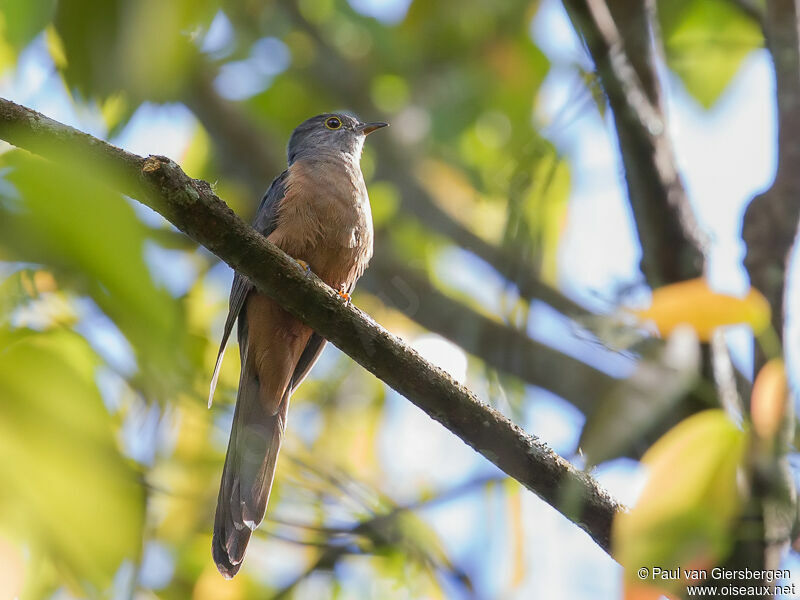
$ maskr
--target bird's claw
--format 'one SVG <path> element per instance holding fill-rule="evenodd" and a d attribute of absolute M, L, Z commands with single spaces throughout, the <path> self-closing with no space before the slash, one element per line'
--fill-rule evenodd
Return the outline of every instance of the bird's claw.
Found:
<path fill-rule="evenodd" d="M 342 284 L 336 294 L 344 301 L 346 305 L 351 305 L 351 298 L 350 294 L 346 290 L 345 284 Z"/>
<path fill-rule="evenodd" d="M 295 261 L 298 265 L 305 273 L 308 276 L 311 272 L 311 268 L 309 264 L 305 261 L 301 259 L 295 259 Z"/>

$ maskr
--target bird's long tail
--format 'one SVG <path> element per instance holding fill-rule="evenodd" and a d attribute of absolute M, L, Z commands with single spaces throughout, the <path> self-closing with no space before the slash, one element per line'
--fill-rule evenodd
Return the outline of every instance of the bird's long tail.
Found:
<path fill-rule="evenodd" d="M 263 520 L 272 485 L 277 459 L 284 433 L 289 402 L 287 393 L 280 403 L 275 414 L 269 414 L 259 398 L 259 381 L 252 368 L 248 367 L 248 362 L 244 359 L 232 429 L 226 456 L 216 510 L 212 546 L 213 557 L 221 575 L 231 579 L 239 570 L 252 532 Z"/>

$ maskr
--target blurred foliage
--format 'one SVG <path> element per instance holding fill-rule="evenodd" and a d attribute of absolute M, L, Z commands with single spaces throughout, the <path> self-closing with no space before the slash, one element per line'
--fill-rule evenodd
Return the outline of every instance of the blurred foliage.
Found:
<path fill-rule="evenodd" d="M 754 432 L 763 440 L 774 440 L 787 425 L 793 428 L 794 423 L 792 406 L 785 366 L 782 359 L 777 358 L 771 360 L 761 368 L 755 379 L 751 399 L 751 415 Z"/>
<path fill-rule="evenodd" d="M 132 597 L 173 599 L 487 597 L 500 559 L 485 558 L 503 544 L 510 564 L 499 598 L 531 587 L 529 531 L 521 488 L 458 457 L 425 455 L 421 471 L 396 465 L 428 451 L 425 429 L 395 424 L 397 399 L 378 381 L 335 352 L 328 351 L 293 399 L 292 417 L 267 520 L 256 535 L 241 576 L 223 582 L 210 559 L 211 523 L 238 378 L 237 351 L 228 350 L 213 411 L 206 411 L 205 398 L 227 302 L 228 273 L 159 217 L 94 181 L 94 165 L 67 169 L 3 147 L 0 157 L 0 436 L 0 596 L 23 585 L 16 572 L 24 564 L 24 598 L 50 598 L 59 592 L 87 598 Z M 557 142 L 563 114 L 605 115 L 605 99 L 581 56 L 554 66 L 529 33 L 540 2 L 412 2 L 396 19 L 370 17 L 343 0 L 252 1 L 1 0 L 0 11 L 0 88 L 34 59 L 44 76 L 39 92 L 79 123 L 84 118 L 110 140 L 129 143 L 154 105 L 182 106 L 195 116 L 178 160 L 191 176 L 206 179 L 238 213 L 250 218 L 265 187 L 282 168 L 285 143 L 296 124 L 315 113 L 341 109 L 393 123 L 385 137 L 371 138 L 362 160 L 380 241 L 455 299 L 515 329 L 527 330 L 533 307 L 505 283 L 497 299 L 464 287 L 449 269 L 456 251 L 450 232 L 460 225 L 553 285 L 575 172 Z M 685 564 L 697 555 L 718 558 L 725 552 L 726 529 L 738 508 L 733 482 L 748 435 L 714 411 L 677 425 L 644 458 L 654 471 L 641 503 L 615 527 L 618 557 L 626 567 L 637 556 Z M 713 294 L 702 281 L 655 292 L 651 309 L 638 313 L 671 339 L 631 350 L 636 368 L 590 416 L 582 440 L 590 465 L 614 458 L 636 443 L 635 434 L 650 429 L 698 379 L 697 342 L 676 326 L 688 322 L 706 340 L 717 327 L 737 321 L 761 327 L 770 320 L 757 298 L 735 299 Z M 668 66 L 703 107 L 714 105 L 751 50 L 762 43 L 758 28 L 724 0 L 672 0 L 658 4 Z M 425 510 L 466 496 L 494 527 L 475 543 L 476 560 L 443 536 Z M 520 381 L 485 366 L 477 355 L 470 358 L 465 382 L 520 422 L 529 414 L 531 391 Z M 360 292 L 355 301 L 393 332 L 413 340 L 422 330 L 411 318 L 384 306 L 379 295 Z M 555 68 L 572 71 L 580 85 L 555 117 L 548 116 L 542 85 Z M 774 441 L 780 404 L 776 375 L 754 393 L 761 436 Z M 418 189 L 445 215 L 427 219 Z M 673 464 L 688 464 L 674 480 Z M 509 521 L 496 528 L 495 512 Z"/>
<path fill-rule="evenodd" d="M 682 583 L 681 577 L 665 581 L 652 572 L 646 577 L 641 577 L 641 565 L 653 565 L 669 570 L 707 569 L 716 564 L 730 549 L 733 539 L 730 529 L 743 503 L 742 493 L 737 482 L 744 458 L 747 436 L 722 410 L 708 410 L 689 417 L 656 442 L 641 459 L 649 470 L 648 481 L 635 507 L 615 519 L 613 534 L 613 554 L 624 568 L 627 585 L 655 584 L 669 592 L 678 592 Z"/>
<path fill-rule="evenodd" d="M 120 196 L 84 177 L 48 164 L 19 151 L 13 151 L 0 155 L 0 167 L 8 170 L 7 182 L 13 186 L 17 196 L 5 200 L 5 217 L 0 224 L 0 248 L 3 260 L 48 265 L 73 289 L 89 296 L 123 333 L 135 350 L 142 373 L 136 384 L 147 388 L 144 393 L 154 398 L 165 399 L 174 395 L 185 383 L 184 375 L 196 361 L 197 350 L 193 348 L 181 314 L 184 309 L 178 300 L 154 283 L 145 260 L 144 252 L 150 233 L 147 227 L 137 218 L 131 205 Z M 42 177 L 43 169 L 49 171 L 49 177 Z"/>
<path fill-rule="evenodd" d="M 714 292 L 705 277 L 664 286 L 654 290 L 649 308 L 633 312 L 641 321 L 654 325 L 663 336 L 669 335 L 678 327 L 685 325 L 691 326 L 702 341 L 710 341 L 715 332 L 721 327 L 738 324 L 748 324 L 756 335 L 762 334 L 770 325 L 771 309 L 768 302 L 758 290 L 751 288 L 744 298 Z"/>
<path fill-rule="evenodd" d="M 682 398 L 697 387 L 701 363 L 701 350 L 697 337 L 688 325 L 673 330 L 665 345 L 654 345 L 641 351 L 635 371 L 628 377 L 617 384 L 588 414 L 579 443 L 588 465 L 595 465 L 624 456 L 635 455 L 636 445 L 664 419 L 673 412 Z"/>
<path fill-rule="evenodd" d="M 724 0 L 672 0 L 657 3 L 659 16 L 669 67 L 682 81 L 690 95 L 705 108 L 713 106 L 738 71 L 745 57 L 754 49 L 763 46 L 763 37 L 759 26 L 731 2 Z"/>
<path fill-rule="evenodd" d="M 3 529 L 18 539 L 28 541 L 37 558 L 31 569 L 44 569 L 39 561 L 52 562 L 59 574 L 76 589 L 95 595 L 110 583 L 111 576 L 122 560 L 139 555 L 144 511 L 144 493 L 137 470 L 120 455 L 112 433 L 112 417 L 104 406 L 94 382 L 94 372 L 100 361 L 84 340 L 67 329 L 59 328 L 43 333 L 22 329 L 0 331 L 0 398 L 0 450 L 4 459 L 0 465 L 0 474 L 4 482 L 0 503 Z M 42 581 L 32 576 L 30 586 L 41 586 Z"/>

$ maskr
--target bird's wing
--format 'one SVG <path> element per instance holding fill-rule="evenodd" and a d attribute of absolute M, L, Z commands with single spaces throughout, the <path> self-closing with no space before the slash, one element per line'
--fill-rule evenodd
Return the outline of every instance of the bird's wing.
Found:
<path fill-rule="evenodd" d="M 229 309 L 210 386 L 208 406 L 211 406 L 227 342 L 234 325 L 244 305 L 246 297 L 255 286 L 244 276 L 235 272 L 230 295 Z M 285 171 L 274 180 L 263 197 L 252 226 L 266 237 L 276 228 L 278 207 L 285 194 L 285 182 L 289 171 Z"/>

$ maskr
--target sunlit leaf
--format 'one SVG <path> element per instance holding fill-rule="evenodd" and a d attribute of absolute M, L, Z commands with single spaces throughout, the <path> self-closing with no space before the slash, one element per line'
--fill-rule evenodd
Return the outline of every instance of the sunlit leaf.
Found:
<path fill-rule="evenodd" d="M 22 331 L 0 333 L 0 453 L 4 458 L 0 465 L 0 476 L 4 482 L 0 498 L 0 526 L 17 537 L 39 548 L 77 584 L 92 589 L 104 589 L 123 560 L 137 558 L 142 538 L 144 494 L 137 474 L 119 452 L 112 433 L 110 418 L 94 382 L 94 370 L 99 361 L 85 342 L 75 334 L 62 330 L 40 333 Z"/>
<path fill-rule="evenodd" d="M 45 30 L 45 38 L 48 51 L 55 66 L 60 69 L 65 69 L 68 64 L 66 53 L 63 42 L 57 31 L 52 25 L 48 25 Z"/>
<path fill-rule="evenodd" d="M 751 416 L 755 433 L 765 439 L 770 439 L 776 435 L 782 424 L 789 400 L 789 391 L 784 362 L 780 359 L 773 359 L 760 369 L 754 383 L 751 398 Z"/>
<path fill-rule="evenodd" d="M 657 4 L 668 65 L 681 79 L 690 95 L 705 108 L 710 108 L 717 100 L 739 69 L 744 59 L 750 52 L 763 44 L 763 38 L 757 23 L 743 14 L 733 3 L 725 0 L 668 0 Z"/>
<path fill-rule="evenodd" d="M 105 124 L 109 132 L 109 136 L 113 136 L 118 131 L 131 115 L 131 108 L 129 100 L 123 90 L 108 96 L 102 103 L 101 108 L 101 113 Z"/>
<path fill-rule="evenodd" d="M 208 163 L 211 153 L 211 141 L 208 134 L 205 129 L 198 125 L 190 141 L 186 146 L 186 150 L 180 161 L 181 167 L 186 173 L 192 177 L 201 177 Z"/>
<path fill-rule="evenodd" d="M 4 34 L 5 32 L 5 15 L 0 11 L 0 74 L 13 66 L 16 54 L 12 46 L 8 42 Z"/>
<path fill-rule="evenodd" d="M 648 480 L 639 500 L 630 512 L 620 514 L 614 521 L 612 533 L 613 554 L 623 567 L 629 580 L 637 581 L 640 568 L 657 566 L 666 569 L 675 569 L 697 564 L 713 564 L 724 556 L 729 549 L 732 539 L 730 528 L 742 505 L 736 478 L 741 467 L 747 438 L 729 419 L 722 410 L 713 409 L 699 413 L 681 422 L 656 442 L 641 460 L 648 470 Z M 681 582 L 673 580 L 668 583 L 673 588 Z M 668 582 L 655 580 L 659 586 Z"/>
<path fill-rule="evenodd" d="M 641 320 L 653 323 L 662 335 L 667 336 L 677 327 L 682 324 L 687 324 L 693 327 L 702 341 L 709 341 L 717 327 L 738 324 L 749 324 L 757 336 L 770 325 L 770 306 L 766 299 L 752 287 L 744 298 L 713 292 L 704 278 L 698 278 L 661 287 L 653 291 L 651 306 L 645 310 L 633 311 Z"/>

